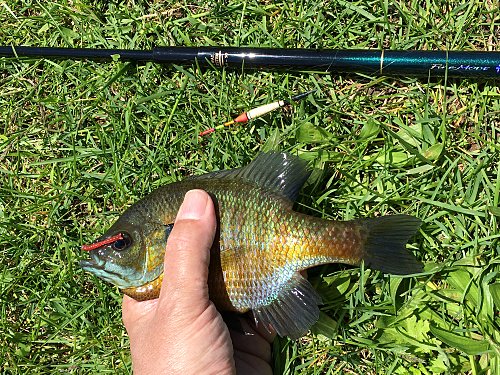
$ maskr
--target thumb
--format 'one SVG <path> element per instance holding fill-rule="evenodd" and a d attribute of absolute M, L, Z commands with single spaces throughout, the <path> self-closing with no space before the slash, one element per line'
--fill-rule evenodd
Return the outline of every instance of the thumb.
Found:
<path fill-rule="evenodd" d="M 122 317 L 124 325 L 127 330 L 129 334 L 133 334 L 132 330 L 137 327 L 139 322 L 149 318 L 153 315 L 157 305 L 158 300 L 156 299 L 144 301 L 137 301 L 127 295 L 123 295 L 122 306 Z"/>
<path fill-rule="evenodd" d="M 159 304 L 167 300 L 166 296 L 174 297 L 177 303 L 186 306 L 198 306 L 202 300 L 208 304 L 208 270 L 210 259 L 210 249 L 213 242 L 216 229 L 216 220 L 214 207 L 211 197 L 205 192 L 201 190 L 191 190 L 186 195 L 177 215 L 175 223 L 167 242 L 164 267 L 164 275 Z"/>

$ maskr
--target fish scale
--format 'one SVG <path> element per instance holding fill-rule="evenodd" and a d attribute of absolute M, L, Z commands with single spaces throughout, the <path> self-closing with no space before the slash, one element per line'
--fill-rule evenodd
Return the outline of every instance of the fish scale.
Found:
<path fill-rule="evenodd" d="M 281 220 L 272 221 L 264 214 L 271 208 L 264 204 L 256 208 L 254 204 L 245 205 L 233 200 L 234 206 L 225 201 L 225 212 L 221 213 L 221 218 L 233 216 L 232 210 L 244 207 L 249 210 L 242 215 L 249 218 L 242 227 L 249 225 L 253 227 L 254 239 L 244 236 L 232 237 L 229 231 L 225 233 L 225 227 L 221 226 L 221 267 L 224 274 L 225 286 L 230 300 L 236 311 L 243 312 L 263 305 L 276 298 L 279 291 L 292 274 L 312 266 L 339 261 L 354 264 L 359 263 L 360 253 L 363 245 L 361 236 L 355 224 L 337 224 L 332 227 L 333 223 L 296 213 L 283 205 L 273 208 L 274 215 Z M 255 283 L 245 270 L 248 266 L 260 276 Z M 262 226 L 255 227 L 255 216 L 263 216 Z M 314 227 L 313 233 L 307 228 Z"/>
<path fill-rule="evenodd" d="M 419 227 L 421 221 L 408 215 L 398 215 L 348 221 L 331 221 L 295 212 L 292 207 L 300 189 L 311 173 L 304 160 L 284 153 L 260 154 L 250 165 L 235 170 L 219 171 L 191 178 L 161 187 L 127 209 L 112 227 L 93 244 L 84 246 L 91 252 L 91 260 L 80 262 L 83 268 L 116 285 L 125 293 L 140 301 L 158 297 L 163 277 L 163 260 L 169 234 L 186 192 L 192 189 L 202 189 L 208 192 L 215 202 L 218 222 L 218 233 L 211 250 L 208 285 L 210 298 L 219 310 L 242 312 L 252 310 L 255 318 L 265 326 L 273 329 L 280 335 L 295 338 L 304 334 L 318 318 L 321 298 L 307 280 L 301 276 L 300 271 L 325 263 L 342 263 L 357 265 L 364 261 L 368 267 L 397 274 L 409 274 L 419 272 L 423 267 L 405 248 L 406 243 Z M 119 238 L 121 242 L 114 245 L 113 238 Z"/>

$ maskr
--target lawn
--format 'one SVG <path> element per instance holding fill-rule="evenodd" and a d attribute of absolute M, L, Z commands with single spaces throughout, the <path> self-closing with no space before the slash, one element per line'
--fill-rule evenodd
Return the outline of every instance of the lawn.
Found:
<path fill-rule="evenodd" d="M 284 150 L 301 156 L 317 168 L 298 199 L 295 209 L 321 217 L 343 220 L 404 212 L 422 218 L 423 225 L 408 247 L 426 264 L 422 277 L 403 278 L 341 265 L 322 266 L 309 271 L 309 278 L 323 298 L 321 318 L 310 334 L 296 341 L 277 339 L 273 347 L 276 374 L 500 374 L 500 230 L 500 82 L 419 77 L 384 77 L 308 72 L 221 70 L 191 66 L 134 65 L 119 61 L 107 62 L 0 59 L 0 368 L 5 374 L 68 373 L 131 373 L 128 339 L 121 321 L 121 292 L 78 268 L 78 260 L 84 258 L 79 246 L 97 238 L 128 206 L 159 186 L 204 172 L 244 166 L 262 150 Z M 5 1 L 0 2 L 0 45 L 113 48 L 215 45 L 272 47 L 500 50 L 500 14 L 498 1 L 471 2 L 447 1 L 255 1 L 199 2 L 151 1 Z M 219 131 L 201 140 L 198 132 L 223 123 L 245 110 L 312 89 L 317 92 L 285 111 L 278 111 L 241 126 Z"/>

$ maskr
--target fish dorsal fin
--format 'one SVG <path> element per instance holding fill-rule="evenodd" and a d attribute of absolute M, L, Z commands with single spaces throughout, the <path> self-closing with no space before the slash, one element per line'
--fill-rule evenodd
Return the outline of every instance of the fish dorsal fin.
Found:
<path fill-rule="evenodd" d="M 272 152 L 270 153 L 261 153 L 249 164 L 244 167 L 236 169 L 217 171 L 188 178 L 192 180 L 232 178 L 238 178 L 252 182 L 263 188 L 271 190 L 293 201 L 295 201 L 301 188 L 310 175 L 311 171 L 306 162 L 298 157 L 285 153 Z"/>
<path fill-rule="evenodd" d="M 229 177 L 234 177 L 232 176 L 237 175 L 242 168 L 238 168 L 236 169 L 224 170 L 220 170 L 207 173 L 200 175 L 189 176 L 184 179 L 186 180 L 196 180 L 213 179 L 217 179 Z"/>
<path fill-rule="evenodd" d="M 296 272 L 291 279 L 285 284 L 283 288 L 278 294 L 277 298 L 270 304 L 253 310 L 254 317 L 257 323 L 263 324 L 266 328 L 271 326 L 280 337 L 288 336 L 292 339 L 296 339 L 306 334 L 311 327 L 319 318 L 319 308 L 318 306 L 321 302 L 321 298 L 309 282 Z"/>
<path fill-rule="evenodd" d="M 285 153 L 269 152 L 271 153 L 261 153 L 249 164 L 238 171 L 238 177 L 254 182 L 260 186 L 274 191 L 284 196 L 293 201 L 295 201 L 301 188 L 312 172 L 308 167 L 307 162 L 295 156 Z"/>

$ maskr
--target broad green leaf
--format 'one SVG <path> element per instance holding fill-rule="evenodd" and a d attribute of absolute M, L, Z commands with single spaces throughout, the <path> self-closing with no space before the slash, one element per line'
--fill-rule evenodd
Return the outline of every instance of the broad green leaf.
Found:
<path fill-rule="evenodd" d="M 394 310 L 393 313 L 397 312 L 396 311 L 396 302 L 398 295 L 398 289 L 403 279 L 403 278 L 395 276 L 390 278 L 390 284 L 389 289 L 390 287 L 390 293 L 392 301 L 392 305 Z"/>
<path fill-rule="evenodd" d="M 490 213 L 496 216 L 500 217 L 500 207 L 488 206 L 488 209 Z"/>
<path fill-rule="evenodd" d="M 462 268 L 461 269 L 469 271 L 476 269 L 475 267 L 479 266 L 476 258 L 471 256 L 466 256 L 454 262 L 454 266 L 462 266 Z"/>
<path fill-rule="evenodd" d="M 422 132 L 422 128 L 421 124 L 416 124 L 409 127 L 401 124 L 400 125 L 402 128 L 395 134 L 400 138 L 399 141 L 401 143 L 403 142 L 416 147 L 420 145 L 421 143 Z"/>
<path fill-rule="evenodd" d="M 327 142 L 331 139 L 332 135 L 323 129 L 314 125 L 309 122 L 304 122 L 298 129 L 296 135 L 297 140 L 306 144 Z"/>
<path fill-rule="evenodd" d="M 328 276 L 324 276 L 323 279 L 328 285 L 329 288 L 334 287 L 341 293 L 343 293 L 348 289 L 351 282 L 351 278 L 349 276 L 345 276 L 337 274 L 335 274 Z"/>
<path fill-rule="evenodd" d="M 419 319 L 418 320 L 416 316 L 412 316 L 403 322 L 406 326 L 406 332 L 413 338 L 420 341 L 425 342 L 427 338 L 427 334 L 429 330 L 430 325 L 428 320 Z"/>
<path fill-rule="evenodd" d="M 79 34 L 78 34 L 74 31 L 71 29 L 65 27 L 61 27 L 60 29 L 61 33 L 67 40 L 71 41 L 72 44 L 73 40 L 79 38 Z"/>
<path fill-rule="evenodd" d="M 491 294 L 493 301 L 494 304 L 497 310 L 500 310 L 500 283 L 495 283 L 490 285 L 489 286 L 489 290 Z"/>
<path fill-rule="evenodd" d="M 300 158 L 307 161 L 316 161 L 316 163 L 327 162 L 336 162 L 343 159 L 344 156 L 340 153 L 333 151 L 321 150 L 316 151 L 311 151 L 299 153 Z"/>
<path fill-rule="evenodd" d="M 267 138 L 266 142 L 264 144 L 261 149 L 262 152 L 267 152 L 275 150 L 277 150 L 281 141 L 280 132 L 276 127 Z"/>
<path fill-rule="evenodd" d="M 398 165 L 403 164 L 408 161 L 411 157 L 409 157 L 407 153 L 403 152 L 396 151 L 394 152 L 387 152 L 380 155 L 376 158 L 377 162 L 383 165 Z"/>
<path fill-rule="evenodd" d="M 430 326 L 430 330 L 433 335 L 437 337 L 437 338 L 451 347 L 458 349 L 469 355 L 478 355 L 488 351 L 490 348 L 490 344 L 485 340 L 476 340 L 463 336 L 456 334 L 440 328 L 434 326 Z"/>
<path fill-rule="evenodd" d="M 329 338 L 332 338 L 336 336 L 338 323 L 323 312 L 320 312 L 320 316 L 318 320 L 311 329 L 313 333 L 317 334 L 321 334 Z"/>
<path fill-rule="evenodd" d="M 437 143 L 432 146 L 428 148 L 423 152 L 423 156 L 427 159 L 431 161 L 437 160 L 440 156 L 445 146 L 441 143 Z"/>
<path fill-rule="evenodd" d="M 40 35 L 40 34 L 44 34 L 45 33 L 50 29 L 50 25 L 47 23 L 45 23 L 38 31 L 37 33 Z"/>
<path fill-rule="evenodd" d="M 463 294 L 466 293 L 465 299 L 470 303 L 470 307 L 473 308 L 477 307 L 479 295 L 479 289 L 475 283 L 471 282 L 472 278 L 472 274 L 465 269 L 465 268 L 462 268 L 452 271 L 447 279 L 450 283 L 454 287 Z"/>
<path fill-rule="evenodd" d="M 406 374 L 410 373 L 412 375 L 427 375 L 426 373 L 422 373 L 419 369 L 415 368 L 411 367 L 413 368 L 406 369 L 405 375 Z"/>
<path fill-rule="evenodd" d="M 323 277 L 324 283 L 321 284 L 321 295 L 331 302 L 336 302 L 345 300 L 351 294 L 355 291 L 355 284 L 349 276 L 335 275 L 331 276 Z"/>
<path fill-rule="evenodd" d="M 7 285 L 7 283 L 8 283 L 15 279 L 14 278 L 12 274 L 12 273 L 7 270 L 1 273 L 0 274 L 0 283 L 3 285 Z"/>
<path fill-rule="evenodd" d="M 380 130 L 380 126 L 375 122 L 372 120 L 368 120 L 363 126 L 360 132 L 360 138 L 362 139 L 366 139 L 371 138 L 377 136 Z"/>
<path fill-rule="evenodd" d="M 431 361 L 431 365 L 429 369 L 430 370 L 432 371 L 432 374 L 438 374 L 445 373 L 448 371 L 448 367 L 445 362 L 444 354 L 440 353 L 437 358 L 432 359 Z"/>
<path fill-rule="evenodd" d="M 434 168 L 434 166 L 429 164 L 427 164 L 414 168 L 411 169 L 406 172 L 407 175 L 417 174 L 421 174 L 426 172 Z"/>

